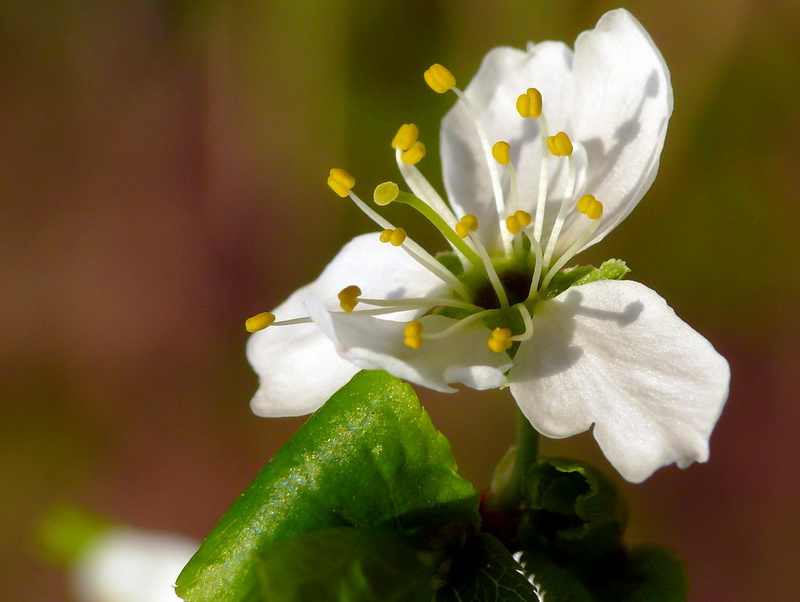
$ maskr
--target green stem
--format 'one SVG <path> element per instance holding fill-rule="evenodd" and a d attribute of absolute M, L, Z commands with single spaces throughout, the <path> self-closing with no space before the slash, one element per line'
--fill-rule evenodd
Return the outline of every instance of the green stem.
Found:
<path fill-rule="evenodd" d="M 517 511 L 523 496 L 523 488 L 528 467 L 536 462 L 538 454 L 539 440 L 539 434 L 532 426 L 522 412 L 518 410 L 517 441 L 516 445 L 511 451 L 513 463 L 509 471 L 508 477 L 501 490 L 497 491 L 496 503 L 497 507 L 505 511 Z"/>

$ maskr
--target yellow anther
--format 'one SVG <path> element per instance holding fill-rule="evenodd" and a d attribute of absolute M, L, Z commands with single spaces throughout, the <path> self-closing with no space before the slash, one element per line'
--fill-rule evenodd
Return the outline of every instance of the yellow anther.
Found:
<path fill-rule="evenodd" d="M 341 308 L 348 313 L 352 312 L 359 302 L 358 299 L 362 293 L 361 289 L 355 285 L 350 285 L 342 290 L 338 295 Z"/>
<path fill-rule="evenodd" d="M 403 152 L 400 159 L 406 164 L 413 165 L 417 163 L 425 156 L 426 150 L 424 145 L 419 141 L 415 141 L 411 147 Z"/>
<path fill-rule="evenodd" d="M 505 351 L 510 348 L 512 344 L 511 339 L 512 334 L 509 328 L 497 327 L 492 332 L 491 336 L 487 342 L 489 348 L 496 353 L 500 353 Z"/>
<path fill-rule="evenodd" d="M 393 230 L 389 229 L 383 230 L 380 236 L 380 241 L 384 243 L 390 243 L 394 246 L 401 246 L 407 237 L 407 233 L 404 229 L 399 227 Z"/>
<path fill-rule="evenodd" d="M 403 124 L 398 130 L 393 139 L 391 144 L 393 148 L 405 151 L 409 149 L 418 140 L 419 130 L 415 124 Z"/>
<path fill-rule="evenodd" d="M 578 200 L 577 205 L 578 211 L 586 215 L 590 219 L 594 220 L 602 217 L 603 209 L 603 204 L 592 195 L 588 194 L 583 196 Z"/>
<path fill-rule="evenodd" d="M 263 312 L 247 319 L 245 323 L 245 327 L 247 331 L 253 333 L 265 329 L 275 322 L 276 316 L 269 312 Z"/>
<path fill-rule="evenodd" d="M 422 333 L 424 328 L 422 322 L 415 320 L 408 323 L 404 329 L 403 333 L 404 337 L 404 344 L 414 349 L 419 349 L 422 345 Z"/>
<path fill-rule="evenodd" d="M 399 193 L 399 188 L 397 184 L 390 181 L 388 181 L 381 184 L 376 187 L 373 196 L 374 201 L 377 205 L 382 206 L 388 205 L 398 197 Z"/>
<path fill-rule="evenodd" d="M 518 234 L 522 230 L 522 226 L 518 218 L 514 215 L 506 217 L 506 227 L 509 232 L 514 235 Z"/>
<path fill-rule="evenodd" d="M 455 230 L 458 236 L 463 239 L 467 237 L 469 233 L 477 231 L 478 227 L 478 222 L 477 217 L 471 214 L 467 214 L 458 221 L 455 226 Z"/>
<path fill-rule="evenodd" d="M 540 92 L 535 88 L 529 88 L 526 93 L 519 96 L 516 103 L 516 108 L 521 117 L 526 118 L 538 118 L 542 112 L 542 97 Z"/>
<path fill-rule="evenodd" d="M 518 210 L 514 213 L 514 217 L 516 217 L 522 227 L 527 227 L 531 223 L 532 219 L 531 215 L 527 212 L 522 210 Z"/>
<path fill-rule="evenodd" d="M 565 132 L 561 131 L 556 134 L 556 135 L 548 137 L 547 144 L 549 151 L 555 156 L 570 156 L 573 151 L 573 146 L 569 137 Z"/>
<path fill-rule="evenodd" d="M 356 181 L 349 173 L 341 169 L 335 168 L 330 170 L 330 173 L 327 182 L 330 188 L 338 195 L 343 198 L 348 196 Z"/>
<path fill-rule="evenodd" d="M 508 165 L 510 161 L 509 150 L 510 152 L 510 146 L 507 142 L 503 141 L 499 141 L 495 143 L 492 149 L 492 154 L 494 158 L 499 164 L 504 165 Z"/>
<path fill-rule="evenodd" d="M 518 234 L 522 229 L 528 226 L 531 222 L 531 215 L 527 212 L 518 209 L 513 215 L 506 218 L 506 226 L 509 232 L 514 235 Z"/>
<path fill-rule="evenodd" d="M 424 78 L 427 84 L 437 93 L 445 93 L 456 85 L 456 81 L 451 72 L 440 64 L 433 64 L 424 74 Z"/>

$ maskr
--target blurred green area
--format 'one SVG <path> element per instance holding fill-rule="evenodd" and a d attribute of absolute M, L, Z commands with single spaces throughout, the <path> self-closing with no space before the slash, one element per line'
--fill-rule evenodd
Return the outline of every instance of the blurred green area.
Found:
<path fill-rule="evenodd" d="M 244 359 L 244 317 L 274 306 L 318 272 L 342 244 L 371 225 L 326 188 L 327 169 L 336 165 L 351 170 L 365 190 L 396 175 L 389 143 L 399 123 L 417 122 L 430 152 L 421 169 L 438 184 L 437 126 L 453 99 L 429 92 L 420 74 L 433 62 L 443 62 L 466 84 L 489 48 L 554 38 L 570 42 L 616 4 L 589 0 L 376 2 L 347 0 L 233 2 L 53 0 L 29 3 L 0 0 L 0 312 L 3 328 L 0 340 L 0 469 L 0 599 L 66 600 L 62 573 L 38 560 L 32 541 L 35 522 L 65 500 L 139 526 L 203 535 L 302 419 L 256 419 L 246 405 L 257 383 Z M 585 262 L 620 256 L 633 268 L 632 276 L 657 290 L 732 362 L 732 397 L 713 437 L 711 462 L 684 470 L 665 468 L 642 486 L 624 486 L 631 499 L 634 540 L 653 539 L 675 547 L 689 564 L 694 600 L 785 599 L 800 587 L 798 497 L 798 281 L 790 271 L 800 263 L 798 169 L 800 73 L 800 5 L 792 1 L 716 0 L 677 4 L 643 0 L 624 3 L 651 33 L 672 71 L 676 105 L 658 179 L 640 206 L 609 238 L 586 254 Z M 463 474 L 482 488 L 513 434 L 513 404 L 499 393 L 446 396 L 420 391 L 436 425 L 450 438 Z M 546 444 L 545 452 L 573 453 L 607 467 L 589 435 Z"/>

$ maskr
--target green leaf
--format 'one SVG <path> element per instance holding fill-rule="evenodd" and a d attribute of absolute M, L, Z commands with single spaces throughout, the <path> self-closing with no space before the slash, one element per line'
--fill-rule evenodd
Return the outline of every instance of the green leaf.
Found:
<path fill-rule="evenodd" d="M 434 537 L 449 523 L 478 524 L 478 497 L 470 483 L 458 476 L 449 443 L 433 426 L 410 386 L 381 371 L 361 372 L 318 410 L 260 473 L 219 522 L 178 578 L 177 593 L 189 601 L 259 600 L 257 560 L 270 544 L 301 534 L 332 527 L 386 527 L 412 538 Z"/>
<path fill-rule="evenodd" d="M 527 602 L 539 600 L 535 588 L 522 573 L 522 569 L 505 547 L 495 538 L 487 533 L 468 539 L 460 554 L 455 558 L 447 576 L 447 583 L 436 593 L 436 602 Z"/>
<path fill-rule="evenodd" d="M 630 270 L 623 260 L 610 259 L 606 261 L 598 268 L 589 265 L 576 267 L 559 272 L 552 279 L 545 294 L 545 299 L 551 299 L 559 295 L 572 286 L 577 286 L 601 280 L 614 280 L 623 278 Z"/>
<path fill-rule="evenodd" d="M 285 602 L 306 602 L 310 600 L 335 600 L 353 602 L 391 601 L 426 602 L 431 600 L 438 585 L 439 556 L 417 549 L 394 530 L 370 528 L 335 527 L 299 535 L 270 545 L 263 551 L 259 568 L 261 599 Z"/>
<path fill-rule="evenodd" d="M 613 553 L 622 548 L 622 537 L 627 521 L 627 508 L 624 498 L 616 485 L 598 470 L 577 460 L 562 458 L 540 458 L 538 462 L 530 467 L 527 474 L 527 507 L 519 535 L 525 548 L 540 548 L 570 563 L 594 561 Z"/>

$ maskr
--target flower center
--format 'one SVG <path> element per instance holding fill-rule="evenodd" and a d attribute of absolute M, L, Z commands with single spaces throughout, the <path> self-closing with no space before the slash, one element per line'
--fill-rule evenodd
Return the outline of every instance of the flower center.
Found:
<path fill-rule="evenodd" d="M 417 309 L 418 318 L 409 322 L 401 336 L 407 348 L 420 349 L 426 339 L 445 339 L 480 319 L 492 331 L 486 345 L 497 353 L 505 352 L 516 342 L 527 340 L 533 333 L 532 310 L 554 276 L 589 240 L 602 219 L 603 205 L 592 195 L 584 194 L 576 202 L 574 197 L 578 176 L 573 143 L 564 131 L 549 137 L 541 93 L 535 88 L 529 88 L 518 97 L 515 108 L 521 119 L 537 119 L 541 141 L 541 159 L 538 167 L 539 185 L 532 213 L 521 209 L 516 170 L 511 160 L 511 145 L 503 140 L 491 145 L 479 113 L 470 100 L 456 85 L 455 79 L 446 68 L 436 64 L 425 72 L 425 81 L 437 93 L 453 91 L 472 121 L 489 175 L 497 219 L 489 224 L 480 224 L 474 215 L 456 216 L 451 208 L 416 167 L 426 154 L 417 125 L 403 124 L 392 140 L 398 168 L 411 192 L 402 191 L 395 182 L 385 182 L 374 189 L 373 200 L 378 207 L 398 202 L 409 206 L 421 213 L 440 231 L 452 249 L 445 257 L 435 258 L 410 238 L 404 229 L 393 225 L 354 193 L 355 178 L 342 169 L 331 169 L 328 181 L 330 188 L 341 197 L 348 197 L 381 228 L 380 241 L 399 248 L 442 281 L 450 290 L 449 296 L 383 300 L 363 298 L 359 288 L 349 283 L 339 294 L 340 306 L 345 313 L 380 315 Z M 546 215 L 548 196 L 551 192 L 551 174 L 565 166 L 552 162 L 566 162 L 566 174 L 555 218 Z M 567 248 L 559 250 L 558 242 L 566 222 L 576 211 L 585 217 L 582 227 Z M 310 322 L 306 317 L 277 323 L 273 314 L 266 312 L 248 320 L 247 329 L 252 331 L 272 325 L 284 325 Z M 424 319 L 432 313 L 453 318 L 453 323 L 443 330 L 427 332 Z M 481 227 L 495 230 L 484 237 L 477 235 Z M 482 241 L 500 241 L 488 249 Z"/>

